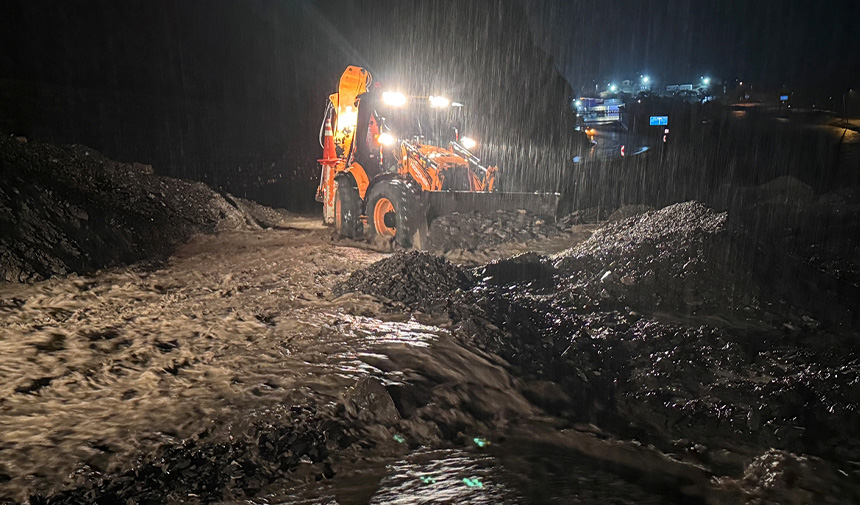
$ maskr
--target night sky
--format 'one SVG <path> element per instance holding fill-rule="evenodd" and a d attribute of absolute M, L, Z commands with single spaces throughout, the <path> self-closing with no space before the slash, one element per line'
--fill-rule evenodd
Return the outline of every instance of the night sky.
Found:
<path fill-rule="evenodd" d="M 585 0 L 571 1 L 539 0 L 524 2 L 533 18 L 532 27 L 544 33 L 542 42 L 558 60 L 568 79 L 576 87 L 596 79 L 617 80 L 640 72 L 654 76 L 664 82 L 676 82 L 707 74 L 729 81 L 739 78 L 769 88 L 785 86 L 807 89 L 817 88 L 822 94 L 838 92 L 843 88 L 860 83 L 860 1 L 728 0 L 693 1 L 689 0 Z"/>
<path fill-rule="evenodd" d="M 695 74 L 709 73 L 721 78 L 755 80 L 766 86 L 793 85 L 844 86 L 860 78 L 860 1 L 719 0 L 704 2 L 685 0 L 519 0 L 528 11 L 536 37 L 558 61 L 572 84 L 598 79 L 616 79 L 642 71 L 667 80 L 677 80 Z M 312 51 L 313 47 L 303 44 L 308 29 L 325 30 L 332 28 L 324 18 L 337 18 L 342 2 L 283 0 L 222 1 L 172 0 L 110 2 L 101 0 L 74 2 L 35 0 L 6 0 L 0 18 L 0 76 L 71 84 L 137 87 L 155 93 L 178 86 L 193 94 L 218 94 L 237 82 L 229 76 L 218 76 L 219 65 L 236 65 L 235 72 L 255 71 L 255 61 L 274 53 Z M 254 26 L 274 22 L 281 33 L 278 47 L 249 47 L 244 39 L 253 38 Z M 207 69 L 212 75 L 191 75 L 185 67 Z M 152 59 L 161 60 L 160 72 L 148 71 Z M 261 56 L 241 54 L 241 63 L 232 60 L 247 48 Z"/>

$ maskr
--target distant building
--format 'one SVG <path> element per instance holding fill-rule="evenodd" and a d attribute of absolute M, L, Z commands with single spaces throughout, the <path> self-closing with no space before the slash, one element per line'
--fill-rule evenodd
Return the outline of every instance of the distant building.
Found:
<path fill-rule="evenodd" d="M 613 98 L 590 98 L 582 97 L 573 102 L 574 108 L 578 116 L 578 120 L 587 125 L 615 123 L 621 121 L 622 111 L 624 104 L 621 99 Z"/>
<path fill-rule="evenodd" d="M 722 88 L 719 85 L 713 86 L 710 78 L 703 78 L 696 84 L 692 83 L 674 84 L 668 84 L 655 93 L 665 96 L 680 97 L 686 99 L 707 100 L 711 99 L 715 95 L 719 95 Z"/>
<path fill-rule="evenodd" d="M 632 95 L 636 95 L 641 92 L 651 91 L 652 87 L 651 86 L 650 81 L 646 81 L 627 79 L 622 80 L 618 89 L 619 92 Z"/>

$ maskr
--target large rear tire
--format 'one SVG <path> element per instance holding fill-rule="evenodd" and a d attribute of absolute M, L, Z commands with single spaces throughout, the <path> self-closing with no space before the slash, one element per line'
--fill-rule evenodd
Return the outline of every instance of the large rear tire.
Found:
<path fill-rule="evenodd" d="M 343 176 L 338 178 L 335 193 L 335 231 L 342 237 L 354 239 L 361 238 L 363 229 L 361 218 L 361 199 L 357 188 L 351 184 L 351 178 Z"/>
<path fill-rule="evenodd" d="M 405 248 L 421 247 L 421 239 L 422 231 L 426 230 L 426 218 L 421 207 L 420 198 L 402 181 L 394 179 L 378 181 L 370 190 L 367 202 L 366 212 L 372 240 L 391 240 L 398 245 Z"/>

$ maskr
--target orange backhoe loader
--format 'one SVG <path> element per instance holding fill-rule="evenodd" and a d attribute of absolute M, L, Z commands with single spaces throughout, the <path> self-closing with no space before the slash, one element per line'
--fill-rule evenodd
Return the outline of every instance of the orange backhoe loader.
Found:
<path fill-rule="evenodd" d="M 383 91 L 366 69 L 350 66 L 342 74 L 337 93 L 330 95 L 320 132 L 323 155 L 319 162 L 322 168 L 317 200 L 323 203 L 324 223 L 333 225 L 341 236 L 349 238 L 383 238 L 392 240 L 402 247 L 422 248 L 429 221 L 442 214 L 476 211 L 487 213 L 498 209 L 521 210 L 555 219 L 560 194 L 554 193 L 522 193 L 497 191 L 497 167 L 485 167 L 473 153 L 476 142 L 459 134 L 464 122 L 464 106 L 441 96 L 407 96 L 397 91 Z"/>

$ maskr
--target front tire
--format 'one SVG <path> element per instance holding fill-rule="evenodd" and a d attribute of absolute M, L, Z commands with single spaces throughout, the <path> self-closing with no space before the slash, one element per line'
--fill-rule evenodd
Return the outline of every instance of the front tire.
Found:
<path fill-rule="evenodd" d="M 382 239 L 391 240 L 401 247 L 408 248 L 415 246 L 420 246 L 420 240 L 415 240 L 422 229 L 421 222 L 425 218 L 420 206 L 420 197 L 412 192 L 406 184 L 399 180 L 381 180 L 370 189 L 367 203 L 366 212 L 372 239 Z"/>
<path fill-rule="evenodd" d="M 337 234 L 342 237 L 353 239 L 361 238 L 363 225 L 360 218 L 361 212 L 361 199 L 359 195 L 357 187 L 351 184 L 351 178 L 344 176 L 338 178 L 335 193 L 334 223 Z"/>

